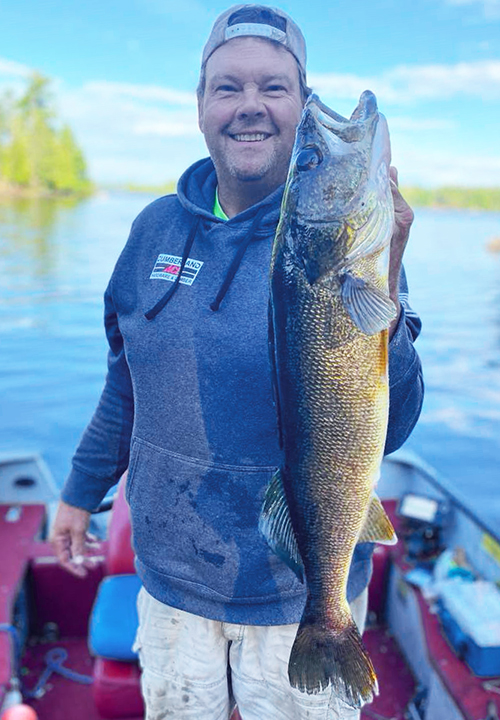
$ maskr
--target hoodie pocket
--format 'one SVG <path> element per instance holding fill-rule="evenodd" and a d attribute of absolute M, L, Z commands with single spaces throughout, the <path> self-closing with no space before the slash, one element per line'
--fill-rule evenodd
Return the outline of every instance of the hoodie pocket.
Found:
<path fill-rule="evenodd" d="M 132 492 L 137 464 L 141 447 L 140 442 L 137 442 L 137 438 L 133 437 L 131 444 L 129 462 L 127 478 L 125 488 L 125 498 L 130 505 L 130 497 Z"/>
<path fill-rule="evenodd" d="M 210 592 L 222 598 L 253 598 L 276 593 L 278 584 L 283 590 L 283 579 L 288 587 L 294 583 L 287 570 L 278 583 L 277 573 L 281 576 L 282 570 L 258 530 L 258 522 L 264 491 L 274 471 L 273 467 L 235 466 L 209 463 L 159 448 L 135 437 L 132 453 L 134 465 L 128 485 L 128 499 L 131 510 L 135 549 L 139 561 L 155 573 L 199 586 L 201 595 Z M 197 593 L 192 584 L 190 591 Z"/>

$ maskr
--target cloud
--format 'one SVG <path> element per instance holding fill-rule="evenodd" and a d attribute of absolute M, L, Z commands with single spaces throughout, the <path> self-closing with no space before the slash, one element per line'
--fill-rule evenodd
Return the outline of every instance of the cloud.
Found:
<path fill-rule="evenodd" d="M 88 160 L 91 176 L 99 182 L 133 181 L 146 184 L 163 182 L 177 178 L 187 165 L 206 154 L 202 136 L 198 129 L 195 94 L 163 86 L 139 85 L 93 81 L 72 89 L 61 87 L 59 93 L 59 105 L 63 116 L 71 124 Z"/>
<path fill-rule="evenodd" d="M 82 88 L 82 92 L 110 98 L 112 97 L 157 102 L 165 102 L 171 104 L 192 106 L 196 105 L 196 94 L 192 92 L 181 91 L 162 86 L 119 83 L 104 81 L 93 81 L 85 84 Z"/>
<path fill-rule="evenodd" d="M 486 60 L 466 63 L 464 62 L 453 65 L 431 65 L 413 66 L 403 65 L 390 69 L 378 76 L 361 76 L 331 73 L 310 75 L 309 82 L 315 91 L 324 96 L 346 99 L 357 99 L 363 90 L 370 89 L 382 100 L 387 103 L 405 103 L 430 100 L 444 100 L 463 95 L 477 97 L 486 100 L 500 98 L 500 60 Z"/>
<path fill-rule="evenodd" d="M 0 76 L 4 76 L 12 78 L 22 78 L 27 77 L 33 73 L 34 69 L 20 63 L 6 59 L 0 57 Z"/>
<path fill-rule="evenodd" d="M 153 121 L 149 120 L 139 121 L 134 125 L 133 130 L 134 134 L 139 135 L 154 135 L 164 137 L 184 137 L 192 135 L 197 135 L 200 133 L 195 117 L 189 117 L 176 119 L 174 115 L 162 121 Z"/>
<path fill-rule="evenodd" d="M 462 154 L 459 149 L 451 148 L 437 152 L 427 147 L 403 140 L 397 136 L 392 136 L 393 163 L 398 167 L 401 185 L 417 185 L 429 187 L 435 187 L 455 185 L 470 187 L 498 186 L 498 179 L 500 175 L 500 155 L 472 154 Z"/>
<path fill-rule="evenodd" d="M 164 87 L 129 85 L 98 82 L 90 82 L 77 89 L 67 90 L 61 89 L 59 100 L 64 116 L 73 124 L 82 137 L 92 132 L 112 136 L 116 139 L 137 136 L 188 137 L 198 133 L 196 105 L 194 93 L 183 92 Z"/>

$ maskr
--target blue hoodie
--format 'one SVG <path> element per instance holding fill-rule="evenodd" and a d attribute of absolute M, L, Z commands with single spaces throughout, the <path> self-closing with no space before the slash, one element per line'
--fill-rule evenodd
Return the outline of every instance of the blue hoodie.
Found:
<path fill-rule="evenodd" d="M 283 186 L 260 203 L 226 221 L 213 216 L 216 175 L 211 159 L 201 160 L 188 169 L 179 182 L 177 194 L 155 200 L 134 220 L 130 237 L 117 263 L 105 295 L 105 324 L 109 345 L 108 374 L 100 402 L 73 458 L 73 468 L 61 496 L 69 504 L 92 511 L 128 467 L 126 495 L 130 505 L 137 572 L 149 593 L 162 602 L 202 616 L 227 622 L 264 625 L 299 622 L 305 603 L 305 589 L 291 570 L 271 552 L 258 530 L 258 518 L 265 488 L 281 459 L 268 356 L 268 276 L 271 248 L 280 210 Z M 390 344 L 390 415 L 386 452 L 392 452 L 405 441 L 419 416 L 423 394 L 421 367 L 412 343 L 420 331 L 420 321 L 408 305 L 403 274 L 401 318 Z M 372 544 L 357 545 L 349 577 L 348 600 L 356 598 L 370 578 Z"/>

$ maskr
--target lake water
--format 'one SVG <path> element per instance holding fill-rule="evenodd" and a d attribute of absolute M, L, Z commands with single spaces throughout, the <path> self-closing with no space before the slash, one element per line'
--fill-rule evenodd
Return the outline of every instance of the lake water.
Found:
<path fill-rule="evenodd" d="M 45 200 L 0 201 L 0 451 L 36 451 L 42 454 L 60 486 L 68 472 L 74 448 L 97 403 L 105 375 L 106 344 L 102 324 L 102 295 L 135 216 L 152 198 L 144 194 L 100 194 L 81 202 Z M 487 252 L 487 241 L 500 234 L 500 214 L 417 209 L 410 243 L 404 259 L 410 286 L 410 302 L 423 319 L 423 333 L 416 343 L 424 365 L 426 394 L 422 416 L 407 445 L 440 472 L 449 488 L 497 532 L 500 527 L 500 391 L 500 255 Z"/>

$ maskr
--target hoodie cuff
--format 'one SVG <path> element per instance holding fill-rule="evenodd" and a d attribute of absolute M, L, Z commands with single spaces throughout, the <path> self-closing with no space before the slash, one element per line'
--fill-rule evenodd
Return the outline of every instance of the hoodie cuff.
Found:
<path fill-rule="evenodd" d="M 106 481 L 102 478 L 97 478 L 89 475 L 73 467 L 66 481 L 61 493 L 61 499 L 69 505 L 83 509 L 89 512 L 96 510 L 110 488 L 115 483 Z"/>
<path fill-rule="evenodd" d="M 389 343 L 389 373 L 390 387 L 393 388 L 404 379 L 408 371 L 416 360 L 416 352 L 413 345 L 413 339 L 407 327 L 404 307 L 401 304 L 401 310 L 399 319 L 394 333 Z"/>

